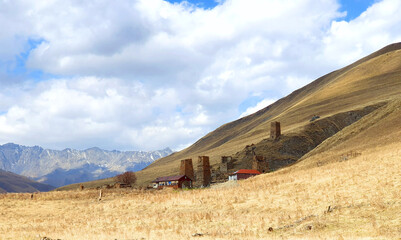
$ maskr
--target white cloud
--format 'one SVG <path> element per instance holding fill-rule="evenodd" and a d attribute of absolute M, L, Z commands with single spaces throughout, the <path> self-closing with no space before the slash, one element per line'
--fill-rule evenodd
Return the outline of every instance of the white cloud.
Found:
<path fill-rule="evenodd" d="M 397 0 L 384 0 L 374 4 L 357 18 L 349 22 L 341 21 L 333 21 L 327 35 L 322 40 L 324 45 L 321 51 L 323 64 L 333 63 L 338 66 L 343 66 L 352 63 L 365 55 L 377 50 L 382 47 L 388 44 L 401 41 L 401 32 L 397 30 L 401 23 L 401 15 L 399 14 L 401 10 L 401 2 Z"/>
<path fill-rule="evenodd" d="M 268 106 L 276 101 L 278 99 L 265 99 L 261 101 L 254 106 L 247 108 L 240 116 L 240 118 L 247 116 L 256 112 Z"/>
<path fill-rule="evenodd" d="M 0 1 L 0 62 L 7 63 L 7 67 L 0 67 L 0 83 L 4 86 L 0 91 L 0 143 L 12 141 L 17 143 L 57 148 L 71 147 L 80 148 L 95 146 L 111 149 L 154 149 L 168 146 L 180 149 L 222 124 L 255 111 L 324 74 L 350 63 L 377 49 L 395 41 L 401 41 L 401 36 L 397 28 L 401 22 L 401 3 L 396 0 L 384 0 L 375 4 L 359 17 L 349 22 L 335 20 L 341 15 L 337 1 L 287 0 L 280 1 L 266 0 L 226 0 L 212 10 L 205 10 L 189 4 L 173 4 L 160 0 L 84 1 Z M 58 76 L 39 81 L 33 77 L 12 84 L 17 77 L 4 70 L 17 63 L 13 60 L 22 53 L 27 53 L 26 68 Z M 240 113 L 237 107 L 251 96 L 256 95 L 266 99 L 254 106 L 245 106 L 246 111 Z M 40 40 L 40 44 L 29 49 L 28 39 Z"/>

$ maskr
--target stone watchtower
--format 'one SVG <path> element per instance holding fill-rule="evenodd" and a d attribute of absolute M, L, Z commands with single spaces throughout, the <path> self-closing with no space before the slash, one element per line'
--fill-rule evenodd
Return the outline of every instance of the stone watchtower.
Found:
<path fill-rule="evenodd" d="M 211 179 L 211 171 L 210 167 L 209 158 L 208 156 L 200 156 L 198 157 L 197 168 L 196 181 L 198 186 L 199 185 L 205 187 L 210 185 Z"/>
<path fill-rule="evenodd" d="M 181 160 L 180 171 L 180 175 L 185 175 L 191 179 L 193 182 L 195 179 L 195 178 L 193 166 L 192 159 L 184 159 L 186 160 Z"/>
<path fill-rule="evenodd" d="M 271 122 L 270 134 L 270 138 L 274 140 L 278 138 L 281 134 L 280 122 L 278 122 L 274 121 L 276 122 Z"/>
<path fill-rule="evenodd" d="M 266 158 L 264 156 L 260 156 L 254 155 L 253 158 L 252 165 L 252 169 L 257 170 L 261 173 L 267 173 L 268 171 L 268 162 Z"/>
<path fill-rule="evenodd" d="M 230 156 L 223 156 L 221 157 L 220 172 L 223 173 L 228 173 L 228 170 L 233 168 L 232 157 Z"/>

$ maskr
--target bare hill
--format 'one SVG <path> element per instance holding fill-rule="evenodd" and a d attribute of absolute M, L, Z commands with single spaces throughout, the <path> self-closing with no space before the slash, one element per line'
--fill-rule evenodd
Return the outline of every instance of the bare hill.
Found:
<path fill-rule="evenodd" d="M 233 155 L 243 150 L 246 145 L 259 143 L 269 137 L 270 121 L 280 121 L 284 135 L 296 134 L 302 132 L 313 115 L 319 115 L 322 120 L 340 113 L 345 113 L 367 107 L 385 103 L 400 96 L 401 90 L 401 43 L 396 43 L 388 46 L 348 66 L 328 74 L 283 98 L 256 113 L 224 125 L 202 138 L 185 150 L 156 161 L 138 174 L 145 182 L 159 175 L 175 174 L 178 170 L 179 160 L 186 158 L 195 158 L 199 155 L 207 155 L 211 157 L 211 163 L 216 165 L 222 155 Z"/>
<path fill-rule="evenodd" d="M 22 176 L 9 172 L 0 169 L 0 193 L 11 192 L 36 192 L 49 191 L 54 189 L 54 187 L 49 185 L 33 181 L 26 177 Z"/>

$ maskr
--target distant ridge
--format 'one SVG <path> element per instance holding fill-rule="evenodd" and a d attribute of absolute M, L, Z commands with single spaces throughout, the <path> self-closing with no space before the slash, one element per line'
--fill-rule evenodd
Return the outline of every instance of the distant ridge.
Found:
<path fill-rule="evenodd" d="M 4 193 L 9 192 L 9 193 L 16 192 L 39 192 L 37 191 L 44 192 L 49 191 L 54 189 L 55 187 L 49 185 L 36 182 L 26 177 L 18 175 L 14 173 L 8 172 L 0 169 L 0 193 Z"/>

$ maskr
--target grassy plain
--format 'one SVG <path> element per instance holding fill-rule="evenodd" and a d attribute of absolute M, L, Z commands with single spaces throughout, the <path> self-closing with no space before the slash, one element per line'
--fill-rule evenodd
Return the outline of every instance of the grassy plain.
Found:
<path fill-rule="evenodd" d="M 401 235 L 401 219 L 400 215 L 401 203 L 401 144 L 389 144 L 380 147 L 367 149 L 358 156 L 346 159 L 339 157 L 322 166 L 303 168 L 296 165 L 273 173 L 265 174 L 233 184 L 227 183 L 210 188 L 186 191 L 104 190 L 104 198 L 98 202 L 98 190 L 64 191 L 35 194 L 32 201 L 29 194 L 0 194 L 0 239 L 38 239 L 45 236 L 56 239 L 283 239 L 353 239 L 357 238 L 378 239 L 399 239 Z M 313 159 L 305 159 L 305 163 L 313 162 Z"/>

